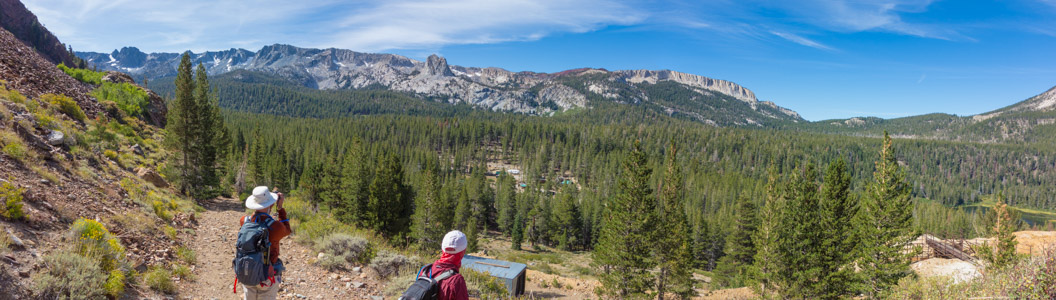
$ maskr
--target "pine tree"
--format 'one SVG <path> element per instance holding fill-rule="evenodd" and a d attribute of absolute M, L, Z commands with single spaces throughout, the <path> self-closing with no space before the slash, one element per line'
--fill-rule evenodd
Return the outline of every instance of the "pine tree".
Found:
<path fill-rule="evenodd" d="M 181 193 L 188 195 L 197 200 L 207 199 L 219 195 L 223 189 L 220 186 L 222 177 L 220 172 L 230 141 L 224 121 L 217 104 L 216 100 L 212 97 L 207 75 L 203 65 L 199 65 L 193 77 L 191 73 L 191 66 L 189 54 L 185 53 L 180 62 L 176 80 L 176 98 L 171 102 L 166 127 L 166 145 L 174 155 L 171 160 L 179 171 L 176 179 Z"/>
<path fill-rule="evenodd" d="M 462 231 L 467 231 L 469 224 L 469 220 L 472 215 L 470 199 L 466 186 L 462 185 L 459 191 L 455 209 L 453 223 L 454 229 Z"/>
<path fill-rule="evenodd" d="M 367 213 L 367 206 L 370 197 L 369 186 L 372 180 L 366 154 L 359 139 L 352 141 L 342 163 L 342 171 L 340 187 L 340 191 L 343 196 L 336 206 L 338 211 L 337 218 L 343 222 L 353 224 L 365 225 Z"/>
<path fill-rule="evenodd" d="M 691 297 L 695 291 L 691 271 L 692 261 L 687 220 L 682 202 L 683 190 L 682 171 L 677 160 L 677 146 L 672 142 L 668 149 L 665 161 L 665 169 L 659 190 L 659 202 L 656 213 L 658 217 L 657 229 L 653 233 L 653 239 L 657 241 L 653 254 L 661 266 L 657 275 L 655 290 L 659 299 L 664 299 L 665 293 L 671 292 L 683 298 Z"/>
<path fill-rule="evenodd" d="M 981 245 L 974 248 L 979 255 L 986 262 L 994 269 L 1002 269 L 1012 264 L 1015 259 L 1017 242 L 1014 233 L 1017 228 L 1015 222 L 1018 218 L 1014 217 L 1012 211 L 1004 202 L 1003 196 L 1000 192 L 996 197 L 998 202 L 992 208 L 990 213 L 993 220 L 992 225 L 989 231 L 996 241 L 996 245 Z"/>
<path fill-rule="evenodd" d="M 497 222 L 501 232 L 508 235 L 512 234 L 512 224 L 514 220 L 516 212 L 515 202 L 516 204 L 516 191 L 514 178 L 504 172 L 497 179 L 496 198 Z"/>
<path fill-rule="evenodd" d="M 791 298 L 815 298 L 819 289 L 818 279 L 821 275 L 820 257 L 821 227 L 819 216 L 818 186 L 816 180 L 818 176 L 817 171 L 813 163 L 809 163 L 801 170 L 794 171 L 790 178 L 787 198 L 789 202 L 785 210 L 786 222 L 782 228 L 779 246 L 780 257 L 784 266 L 779 273 L 785 280 L 787 287 L 783 291 Z"/>
<path fill-rule="evenodd" d="M 191 71 L 191 63 L 189 53 L 184 53 L 178 66 L 175 82 L 175 97 L 169 104 L 166 128 L 166 144 L 174 156 L 170 161 L 174 163 L 179 175 L 176 181 L 181 193 L 186 194 L 190 187 L 191 182 L 187 180 L 195 172 L 192 168 L 196 167 L 191 159 L 193 142 L 195 142 L 192 138 L 196 127 L 194 116 L 196 112 L 196 104 L 194 96 L 194 83 Z"/>
<path fill-rule="evenodd" d="M 551 239 L 557 242 L 559 248 L 563 250 L 572 250 L 582 242 L 581 223 L 579 207 L 577 200 L 577 191 L 573 186 L 566 185 L 562 190 L 554 206 L 553 221 L 554 235 Z"/>
<path fill-rule="evenodd" d="M 720 261 L 716 271 L 718 279 L 723 281 L 721 285 L 729 287 L 737 287 L 750 284 L 756 251 L 755 242 L 753 237 L 759 225 L 756 213 L 756 207 L 746 195 L 741 195 L 738 200 L 736 211 L 736 221 L 733 231 L 727 241 L 726 248 L 728 253 Z"/>
<path fill-rule="evenodd" d="M 905 251 L 906 247 L 917 235 L 912 228 L 912 213 L 913 205 L 910 195 L 910 188 L 905 181 L 905 174 L 899 165 L 895 156 L 891 138 L 885 131 L 874 174 L 874 179 L 866 188 L 857 219 L 856 225 L 859 236 L 861 256 L 858 265 L 861 269 L 863 292 L 871 298 L 878 298 L 890 287 L 896 284 L 902 278 L 911 274 L 910 266 L 910 258 L 916 255 L 915 251 Z"/>
<path fill-rule="evenodd" d="M 594 261 L 601 269 L 600 280 L 603 286 L 599 289 L 600 294 L 607 295 L 618 298 L 648 298 L 647 291 L 652 287 L 653 277 L 650 271 L 656 264 L 651 256 L 656 222 L 655 211 L 655 202 L 649 182 L 652 171 L 647 163 L 646 156 L 642 151 L 640 141 L 635 141 L 631 150 L 623 162 L 623 171 L 619 178 L 617 194 L 606 206 L 607 219 L 593 254 Z"/>
<path fill-rule="evenodd" d="M 391 238 L 396 238 L 408 229 L 409 217 L 413 199 L 411 191 L 404 183 L 402 165 L 398 157 L 393 152 L 387 155 L 383 154 L 379 156 L 374 178 L 369 187 L 370 196 L 367 208 L 368 225 L 378 232 L 382 233 Z"/>
<path fill-rule="evenodd" d="M 845 162 L 840 158 L 828 166 L 821 190 L 820 216 L 822 233 L 822 242 L 820 246 L 820 258 L 821 276 L 819 284 L 820 290 L 816 297 L 827 299 L 836 299 L 850 294 L 855 285 L 854 278 L 854 266 L 850 263 L 854 261 L 857 243 L 854 231 L 853 219 L 857 212 L 858 207 L 856 201 L 850 194 L 851 176 L 848 172 Z"/>
<path fill-rule="evenodd" d="M 467 226 L 468 228 L 466 233 L 467 239 L 467 248 L 466 253 L 473 253 L 479 251 L 478 245 L 480 230 L 480 220 L 475 213 L 468 221 Z"/>
<path fill-rule="evenodd" d="M 755 279 L 759 284 L 754 286 L 756 292 L 766 298 L 776 298 L 776 291 L 783 287 L 780 283 L 781 276 L 776 276 L 779 269 L 784 268 L 780 263 L 780 254 L 777 249 L 780 239 L 779 233 L 783 224 L 784 201 L 778 180 L 776 168 L 772 163 L 768 171 L 768 181 L 766 189 L 766 200 L 759 214 L 760 224 L 753 237 L 756 252 L 753 258 L 754 264 Z"/>
<path fill-rule="evenodd" d="M 413 217 L 412 235 L 421 250 L 431 249 L 438 245 L 446 232 L 447 228 L 441 219 L 447 214 L 443 211 L 444 201 L 441 197 L 440 190 L 441 190 L 439 172 L 434 161 L 428 160 L 424 165 L 421 183 L 415 198 L 415 208 Z"/>

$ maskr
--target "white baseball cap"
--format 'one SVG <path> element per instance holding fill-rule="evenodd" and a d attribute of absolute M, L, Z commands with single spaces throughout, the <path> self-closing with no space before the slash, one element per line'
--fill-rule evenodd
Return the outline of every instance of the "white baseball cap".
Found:
<path fill-rule="evenodd" d="M 246 207 L 253 210 L 259 210 L 264 209 L 271 206 L 276 202 L 278 197 L 277 194 L 269 192 L 268 187 L 266 186 L 259 186 L 254 188 L 251 196 L 247 197 L 245 204 Z"/>
<path fill-rule="evenodd" d="M 465 251 L 467 247 L 468 243 L 466 235 L 460 231 L 455 230 L 446 234 L 442 241 L 441 248 L 444 253 L 451 254 L 456 254 Z"/>

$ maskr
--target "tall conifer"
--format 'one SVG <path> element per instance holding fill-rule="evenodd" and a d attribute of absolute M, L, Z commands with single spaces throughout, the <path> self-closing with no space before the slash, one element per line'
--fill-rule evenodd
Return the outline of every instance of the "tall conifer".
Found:
<path fill-rule="evenodd" d="M 636 140 L 624 161 L 618 184 L 617 195 L 606 205 L 607 219 L 593 253 L 594 263 L 600 267 L 601 294 L 619 298 L 649 298 L 647 293 L 654 281 L 651 271 L 656 264 L 651 254 L 654 243 L 654 233 L 656 224 L 655 209 L 656 203 L 649 181 L 652 171 L 642 150 L 640 142 Z"/>
<path fill-rule="evenodd" d="M 682 201 L 683 191 L 682 171 L 677 160 L 677 148 L 673 141 L 668 148 L 667 154 L 664 165 L 665 169 L 659 190 L 659 201 L 656 212 L 658 217 L 657 229 L 653 232 L 654 238 L 657 242 L 654 252 L 660 267 L 657 277 L 655 290 L 659 299 L 664 299 L 665 293 L 670 292 L 684 298 L 692 297 L 694 284 L 691 271 L 692 261 L 690 245 L 690 236 L 687 219 Z"/>
<path fill-rule="evenodd" d="M 780 240 L 779 234 L 783 225 L 784 200 L 778 180 L 777 169 L 772 163 L 768 170 L 768 181 L 766 189 L 766 200 L 759 214 L 760 223 L 758 228 L 753 236 L 756 252 L 753 259 L 755 275 L 754 279 L 758 284 L 754 286 L 757 293 L 766 298 L 776 298 L 775 293 L 781 286 L 778 270 L 782 268 L 778 247 Z"/>
<path fill-rule="evenodd" d="M 910 195 L 910 188 L 906 182 L 904 172 L 897 161 L 891 139 L 885 130 L 874 174 L 874 179 L 866 188 L 856 224 L 859 236 L 861 256 L 857 264 L 861 269 L 863 292 L 868 296 L 874 298 L 880 297 L 888 288 L 896 284 L 902 278 L 911 274 L 910 266 L 910 258 L 917 254 L 912 251 L 905 251 L 907 245 L 914 239 L 916 234 L 912 228 L 912 215 L 913 205 Z"/>
<path fill-rule="evenodd" d="M 858 206 L 854 197 L 850 193 L 851 177 L 845 163 L 841 157 L 829 165 L 821 189 L 820 217 L 823 237 L 820 247 L 820 289 L 818 297 L 826 299 L 834 299 L 849 295 L 855 285 L 853 261 L 857 244 L 856 235 L 854 231 L 853 219 L 857 212 Z"/>

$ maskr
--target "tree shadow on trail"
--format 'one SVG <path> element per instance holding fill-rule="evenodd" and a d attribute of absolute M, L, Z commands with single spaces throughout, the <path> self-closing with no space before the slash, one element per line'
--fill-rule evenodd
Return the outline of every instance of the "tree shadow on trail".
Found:
<path fill-rule="evenodd" d="M 233 211 L 242 212 L 246 211 L 244 204 L 236 199 L 228 198 L 216 198 L 200 201 L 199 204 L 206 209 L 212 211 Z"/>

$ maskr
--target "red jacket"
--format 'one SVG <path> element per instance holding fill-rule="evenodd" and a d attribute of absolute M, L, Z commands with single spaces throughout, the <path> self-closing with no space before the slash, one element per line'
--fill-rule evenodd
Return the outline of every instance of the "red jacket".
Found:
<path fill-rule="evenodd" d="M 456 274 L 440 282 L 438 297 L 439 300 L 468 300 L 468 292 L 466 283 L 461 274 Z M 461 262 L 464 252 L 452 255 L 452 254 L 443 253 L 442 257 L 433 263 L 432 270 L 432 274 L 435 276 L 447 270 L 460 270 Z M 419 274 L 421 277 L 423 274 Z"/>

